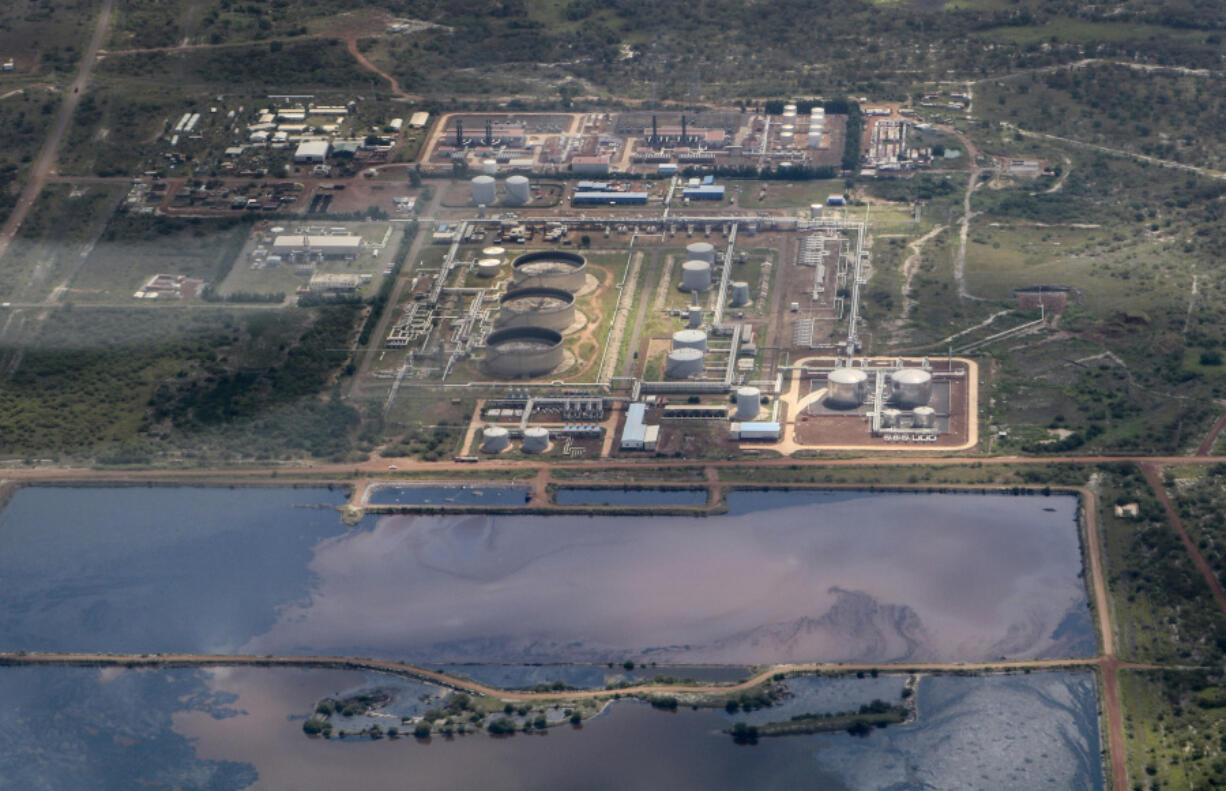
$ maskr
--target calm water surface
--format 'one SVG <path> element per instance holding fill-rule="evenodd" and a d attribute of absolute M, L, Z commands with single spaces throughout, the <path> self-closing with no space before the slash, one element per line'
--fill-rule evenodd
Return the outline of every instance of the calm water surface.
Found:
<path fill-rule="evenodd" d="M 706 489 L 621 489 L 592 487 L 594 488 L 565 488 L 557 490 L 555 494 L 555 502 L 560 505 L 577 506 L 702 506 L 707 503 L 708 494 Z"/>
<path fill-rule="evenodd" d="M 577 731 L 568 725 L 550 729 L 548 734 L 495 739 L 482 733 L 448 740 L 310 740 L 301 733 L 301 722 L 319 698 L 375 686 L 402 685 L 393 713 L 413 713 L 422 696 L 446 694 L 436 688 L 355 672 L 245 668 L 200 670 L 124 671 L 66 668 L 0 668 L 0 739 L 0 787 L 26 791 L 155 787 L 225 791 L 245 789 L 320 791 L 359 787 L 373 790 L 480 788 L 489 790 L 559 788 L 610 789 L 820 789 L 824 791 L 918 791 L 929 789 L 1103 789 L 1094 683 L 1092 673 L 1044 673 L 999 677 L 938 677 L 920 681 L 918 722 L 876 731 L 865 738 L 836 734 L 764 739 L 756 746 L 736 746 L 723 731 L 733 723 L 771 710 L 727 716 L 720 710 L 661 712 L 641 704 L 618 703 Z M 796 694 L 777 713 L 851 707 L 897 688 L 898 679 L 801 679 L 790 682 Z"/>
<path fill-rule="evenodd" d="M 825 492 L 744 492 L 729 495 L 730 514 L 716 517 L 521 516 L 451 515 L 370 518 L 351 528 L 340 523 L 334 508 L 345 500 L 340 491 L 164 488 L 80 489 L 38 488 L 20 490 L 0 516 L 0 646 L 10 649 L 366 655 L 428 663 L 592 663 L 745 664 L 791 661 L 908 661 L 1085 656 L 1095 650 L 1074 518 L 1075 498 Z"/>
<path fill-rule="evenodd" d="M 378 485 L 369 492 L 367 502 L 372 505 L 384 505 L 483 506 L 496 507 L 525 506 L 530 498 L 528 491 L 523 487 L 497 486 L 428 486 Z"/>

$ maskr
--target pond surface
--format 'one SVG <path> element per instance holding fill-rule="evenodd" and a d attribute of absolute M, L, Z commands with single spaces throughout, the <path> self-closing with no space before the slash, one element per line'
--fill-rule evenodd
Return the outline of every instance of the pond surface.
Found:
<path fill-rule="evenodd" d="M 625 489 L 593 487 L 589 488 L 565 488 L 557 490 L 555 494 L 555 502 L 560 505 L 575 506 L 702 506 L 707 504 L 708 494 L 706 489 Z"/>
<path fill-rule="evenodd" d="M 38 650 L 375 655 L 424 663 L 639 663 L 723 665 L 797 661 L 897 662 L 1086 656 L 1095 648 L 1083 583 L 1073 497 L 783 491 L 731 493 L 728 515 L 709 517 L 482 515 L 393 516 L 345 527 L 334 511 L 345 495 L 324 489 L 33 488 L 18 491 L 0 519 L 0 648 Z"/>
<path fill-rule="evenodd" d="M 404 485 L 391 485 L 375 484 L 368 493 L 367 502 L 372 505 L 406 505 L 506 507 L 526 505 L 531 495 L 526 488 L 501 485 L 484 486 Z"/>
<path fill-rule="evenodd" d="M 394 713 L 415 712 L 420 695 L 438 695 L 440 690 L 361 672 L 225 667 L 206 670 L 129 671 L 76 668 L 4 668 L 0 670 L 0 740 L 0 785 L 32 791 L 84 788 L 123 791 L 143 787 L 237 791 L 241 789 L 327 791 L 358 786 L 364 789 L 512 789 L 579 788 L 615 791 L 631 788 L 706 789 L 819 789 L 823 791 L 918 791 L 925 789 L 1102 789 L 1094 681 L 1091 673 L 1041 673 L 1001 677 L 943 677 L 922 679 L 918 691 L 920 720 L 858 738 L 842 733 L 763 739 L 755 746 L 736 746 L 723 731 L 748 715 L 727 715 L 721 710 L 661 712 L 642 704 L 619 703 L 578 729 L 562 724 L 545 734 L 494 738 L 482 734 L 446 739 L 323 740 L 304 737 L 300 724 L 319 698 L 372 688 L 403 685 Z M 855 705 L 899 682 L 819 679 L 825 690 L 800 689 L 796 695 L 810 705 Z"/>

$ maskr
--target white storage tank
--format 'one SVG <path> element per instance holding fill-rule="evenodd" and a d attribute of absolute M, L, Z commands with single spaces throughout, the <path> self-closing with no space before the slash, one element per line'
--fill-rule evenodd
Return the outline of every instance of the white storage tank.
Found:
<path fill-rule="evenodd" d="M 686 246 L 686 256 L 687 260 L 697 260 L 704 261 L 710 264 L 714 264 L 715 260 L 715 249 L 713 245 L 707 242 L 693 242 Z"/>
<path fill-rule="evenodd" d="M 489 453 L 497 453 L 502 451 L 509 447 L 510 443 L 510 438 L 509 431 L 505 428 L 495 425 L 487 426 L 483 429 L 482 438 L 481 451 Z"/>
<path fill-rule="evenodd" d="M 702 325 L 703 317 L 703 312 L 701 306 L 693 305 L 688 310 L 688 316 L 687 327 L 693 329 L 698 328 Z"/>
<path fill-rule="evenodd" d="M 703 370 L 704 352 L 694 348 L 682 348 L 671 351 L 668 356 L 665 373 L 667 377 L 676 379 L 687 378 L 701 374 Z"/>
<path fill-rule="evenodd" d="M 736 390 L 736 419 L 740 421 L 754 421 L 758 415 L 761 407 L 761 394 L 758 387 L 742 386 Z"/>
<path fill-rule="evenodd" d="M 538 453 L 546 451 L 548 447 L 550 435 L 548 429 L 541 427 L 529 427 L 524 430 L 522 449 L 525 453 Z"/>
<path fill-rule="evenodd" d="M 896 428 L 900 426 L 901 411 L 893 408 L 882 409 L 882 428 Z"/>
<path fill-rule="evenodd" d="M 530 183 L 527 177 L 520 175 L 512 175 L 506 181 L 506 194 L 508 202 L 519 204 L 525 204 L 529 202 L 531 198 Z"/>
<path fill-rule="evenodd" d="M 490 246 L 482 249 L 482 258 L 497 258 L 501 259 L 505 257 L 506 253 L 505 247 L 497 246 Z"/>
<path fill-rule="evenodd" d="M 750 296 L 749 283 L 742 281 L 733 281 L 731 284 L 731 303 L 732 307 L 741 307 L 749 304 L 750 300 Z"/>
<path fill-rule="evenodd" d="M 497 258 L 485 258 L 478 260 L 477 264 L 476 273 L 478 277 L 487 278 L 495 277 L 498 273 L 503 262 Z"/>
<path fill-rule="evenodd" d="M 478 204 L 490 205 L 494 203 L 496 196 L 496 183 L 494 178 L 489 175 L 478 175 L 472 179 L 471 183 L 472 189 L 472 197 L 473 203 Z"/>
<path fill-rule="evenodd" d="M 694 348 L 703 351 L 707 351 L 707 334 L 703 331 L 699 329 L 683 329 L 674 333 L 672 337 L 672 349 L 689 348 Z"/>
<path fill-rule="evenodd" d="M 824 403 L 831 408 L 847 409 L 859 407 L 863 403 L 867 380 L 867 374 L 861 369 L 845 367 L 839 367 L 830 372 L 827 378 L 828 390 Z"/>
<path fill-rule="evenodd" d="M 913 427 L 930 429 L 935 427 L 935 410 L 929 406 L 918 406 L 913 411 L 913 419 L 912 423 Z"/>
<path fill-rule="evenodd" d="M 497 161 L 494 159 L 486 159 L 482 161 L 482 173 L 489 175 L 493 175 L 497 173 Z"/>
<path fill-rule="evenodd" d="M 682 281 L 681 286 L 682 290 L 691 292 L 704 291 L 712 286 L 711 263 L 703 260 L 688 260 L 682 264 Z"/>
<path fill-rule="evenodd" d="M 920 368 L 905 368 L 891 375 L 892 401 L 896 407 L 907 409 L 927 405 L 931 399 L 932 385 L 932 376 L 930 372 Z"/>

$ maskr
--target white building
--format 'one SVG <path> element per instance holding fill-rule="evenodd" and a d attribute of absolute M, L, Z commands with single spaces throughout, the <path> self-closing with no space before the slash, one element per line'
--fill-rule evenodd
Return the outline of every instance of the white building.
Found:
<path fill-rule="evenodd" d="M 271 250 L 275 254 L 285 256 L 308 254 L 317 254 L 327 257 L 355 257 L 360 253 L 362 240 L 360 236 L 352 235 L 332 235 L 334 236 L 293 234 L 276 236 Z"/>
<path fill-rule="evenodd" d="M 422 111 L 412 113 L 409 123 L 410 128 L 423 128 L 427 125 L 430 115 L 428 112 Z"/>
<path fill-rule="evenodd" d="M 294 155 L 294 162 L 300 164 L 310 164 L 321 163 L 325 161 L 330 150 L 330 143 L 326 140 L 305 140 L 299 143 Z"/>

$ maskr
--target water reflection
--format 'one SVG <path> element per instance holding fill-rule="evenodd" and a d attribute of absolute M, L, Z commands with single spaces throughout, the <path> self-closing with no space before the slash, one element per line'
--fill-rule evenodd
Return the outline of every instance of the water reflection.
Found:
<path fill-rule="evenodd" d="M 391 517 L 346 528 L 332 509 L 344 500 L 342 493 L 319 490 L 127 489 L 23 489 L 0 515 L 0 645 L 9 649 L 357 654 L 430 663 L 635 662 L 737 664 L 795 661 L 924 661 L 1089 655 L 1094 648 L 1074 520 L 1075 499 L 975 495 L 747 492 L 729 495 L 730 514 L 716 517 L 444 516 Z"/>
<path fill-rule="evenodd" d="M 883 494 L 863 498 L 824 494 L 745 493 L 732 496 L 742 510 L 747 502 L 770 502 L 770 520 L 739 517 L 422 516 L 385 518 L 370 531 L 357 531 L 320 542 L 310 566 L 318 581 L 308 600 L 288 606 L 273 629 L 243 646 L 254 654 L 304 651 L 376 653 L 421 662 L 619 662 L 626 657 L 672 663 L 739 664 L 791 661 L 934 661 L 1086 655 L 1094 648 L 1073 520 L 1074 498 L 1014 498 L 987 496 Z"/>

